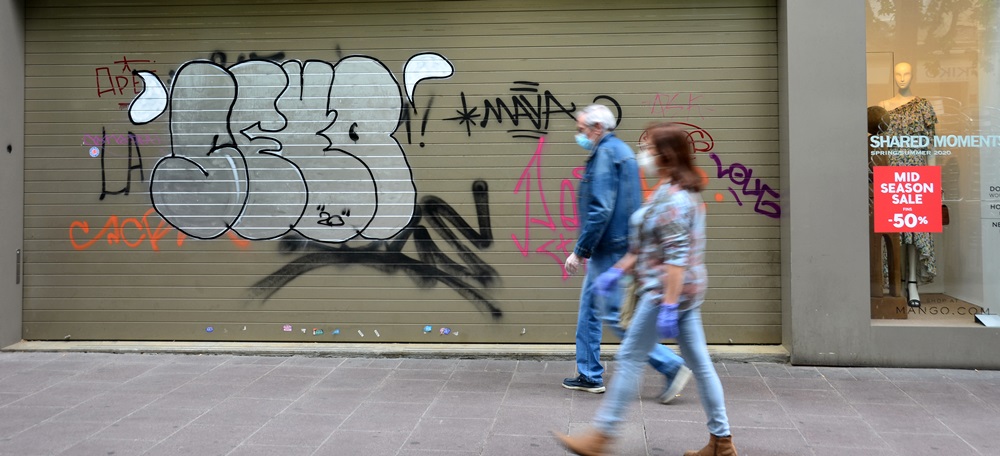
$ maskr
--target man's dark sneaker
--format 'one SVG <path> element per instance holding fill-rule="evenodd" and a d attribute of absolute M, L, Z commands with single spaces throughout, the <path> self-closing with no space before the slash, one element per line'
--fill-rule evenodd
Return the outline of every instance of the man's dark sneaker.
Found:
<path fill-rule="evenodd" d="M 594 393 L 604 393 L 606 389 L 603 383 L 587 381 L 582 374 L 581 374 L 574 378 L 565 378 L 561 386 L 568 389 L 584 391 Z"/>

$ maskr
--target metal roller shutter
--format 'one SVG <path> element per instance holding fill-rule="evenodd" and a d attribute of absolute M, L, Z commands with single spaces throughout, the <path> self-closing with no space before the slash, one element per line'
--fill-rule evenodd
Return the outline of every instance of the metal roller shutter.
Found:
<path fill-rule="evenodd" d="M 776 10 L 773 0 L 575 2 L 493 1 L 246 1 L 179 2 L 38 0 L 26 6 L 26 99 L 24 337 L 30 339 L 531 343 L 571 343 L 581 277 L 564 277 L 561 266 L 575 236 L 575 172 L 586 156 L 573 142 L 573 111 L 595 101 L 621 108 L 620 137 L 633 146 L 645 124 L 669 120 L 689 123 L 699 146 L 697 162 L 708 177 L 710 290 L 703 315 L 710 343 L 780 343 L 778 136 Z"/>

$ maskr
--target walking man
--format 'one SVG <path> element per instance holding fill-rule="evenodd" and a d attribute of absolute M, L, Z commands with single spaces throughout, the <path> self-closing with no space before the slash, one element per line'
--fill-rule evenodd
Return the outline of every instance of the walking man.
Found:
<path fill-rule="evenodd" d="M 624 336 L 616 321 L 623 295 L 617 288 L 603 300 L 604 306 L 597 305 L 595 284 L 598 276 L 610 268 L 627 253 L 629 218 L 642 202 L 638 168 L 633 151 L 613 133 L 617 121 L 607 106 L 595 104 L 586 107 L 577 114 L 577 133 L 575 138 L 578 145 L 589 152 L 583 177 L 579 184 L 577 197 L 580 232 L 573 252 L 569 255 L 564 266 L 568 274 L 575 274 L 583 262 L 588 264 L 581 292 L 576 335 L 576 359 L 578 376 L 564 379 L 564 388 L 602 394 L 606 389 L 603 378 L 604 369 L 600 361 L 600 344 L 602 337 L 602 319 L 608 321 L 619 337 Z M 674 352 L 658 343 L 650 353 L 649 363 L 666 377 L 666 387 L 660 399 L 665 404 L 674 398 L 691 377 L 691 372 Z"/>

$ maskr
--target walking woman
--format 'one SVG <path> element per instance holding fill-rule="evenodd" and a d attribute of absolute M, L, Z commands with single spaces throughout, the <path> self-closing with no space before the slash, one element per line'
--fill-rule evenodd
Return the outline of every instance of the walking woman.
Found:
<path fill-rule="evenodd" d="M 693 147 L 685 131 L 670 124 L 659 124 L 648 129 L 649 144 L 640 146 L 639 163 L 647 174 L 661 176 L 659 188 L 630 218 L 629 253 L 614 266 L 633 275 L 639 281 L 639 303 L 632 321 L 616 356 L 616 369 L 607 393 L 593 420 L 594 429 L 577 436 L 555 435 L 563 445 L 577 455 L 596 456 L 608 454 L 629 406 L 636 397 L 649 351 L 662 338 L 676 338 L 688 367 L 692 370 L 706 415 L 710 439 L 708 445 L 699 451 L 687 451 L 684 456 L 738 456 L 730 433 L 722 386 L 708 353 L 700 312 L 707 285 L 707 275 L 704 263 L 705 233 L 705 206 L 700 194 L 704 184 L 693 168 Z"/>

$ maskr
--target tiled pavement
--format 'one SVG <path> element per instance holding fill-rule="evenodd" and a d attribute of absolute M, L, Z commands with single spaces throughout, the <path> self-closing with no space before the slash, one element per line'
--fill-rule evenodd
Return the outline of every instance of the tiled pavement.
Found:
<path fill-rule="evenodd" d="M 550 436 L 549 430 L 576 431 L 586 427 L 602 396 L 562 389 L 559 382 L 574 373 L 573 361 L 486 359 L 333 358 L 329 357 L 28 352 L 0 352 L 0 455 L 146 456 L 177 455 L 408 455 L 565 455 Z M 1000 371 L 800 367 L 774 363 L 726 362 L 716 364 L 723 382 L 735 440 L 742 456 L 771 455 L 908 455 L 1000 455 Z M 670 405 L 661 405 L 653 399 L 663 382 L 648 370 L 640 400 L 634 404 L 616 455 L 677 455 L 702 446 L 708 438 L 694 383 Z"/>

